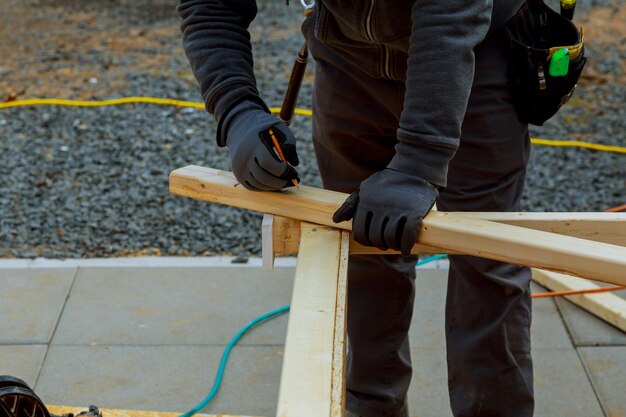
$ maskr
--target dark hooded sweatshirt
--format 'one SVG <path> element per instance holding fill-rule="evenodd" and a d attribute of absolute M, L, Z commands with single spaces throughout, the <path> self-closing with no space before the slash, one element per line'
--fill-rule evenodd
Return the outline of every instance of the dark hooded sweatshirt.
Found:
<path fill-rule="evenodd" d="M 447 165 L 459 146 L 461 127 L 468 101 L 474 74 L 474 48 L 515 14 L 525 0 L 433 0 L 429 1 L 375 0 L 358 1 L 318 0 L 314 12 L 305 22 L 303 26 L 314 25 L 315 36 L 349 58 L 372 77 L 393 79 L 405 82 L 406 92 L 397 134 L 396 155 L 390 163 L 391 168 L 417 175 L 438 186 L 446 186 Z M 247 29 L 257 13 L 255 0 L 180 0 L 177 10 L 182 18 L 183 44 L 194 74 L 199 81 L 206 108 L 218 121 L 218 145 L 225 146 L 225 135 L 220 133 L 220 123 L 230 108 L 243 100 L 254 100 L 267 109 L 258 92 L 254 75 L 250 36 Z"/>

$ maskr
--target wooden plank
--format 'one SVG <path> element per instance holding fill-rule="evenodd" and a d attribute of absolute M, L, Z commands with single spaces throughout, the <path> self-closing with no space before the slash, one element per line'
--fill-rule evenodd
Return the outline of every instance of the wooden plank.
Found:
<path fill-rule="evenodd" d="M 272 234 L 274 243 L 273 244 L 274 250 L 276 254 L 297 254 L 299 250 L 300 239 L 301 221 L 299 220 L 289 218 L 280 216 L 274 216 L 273 225 L 273 232 Z"/>
<path fill-rule="evenodd" d="M 577 213 L 563 212 L 517 212 L 513 213 L 501 212 L 462 212 L 463 216 L 496 222 L 574 237 L 621 246 L 626 246 L 626 213 L 586 212 Z"/>
<path fill-rule="evenodd" d="M 601 213 L 543 213 L 498 212 L 494 213 L 484 212 L 463 212 L 462 216 L 498 222 L 522 227 L 618 245 L 626 247 L 626 213 L 611 214 Z M 297 254 L 299 243 L 300 220 L 278 216 L 274 216 L 273 225 L 274 254 Z M 350 254 L 364 254 L 399 253 L 394 251 L 382 251 L 373 247 L 364 246 L 351 239 L 350 248 Z M 416 244 L 412 250 L 412 254 L 430 254 L 445 253 L 452 254 L 456 252 L 426 245 Z"/>
<path fill-rule="evenodd" d="M 273 216 L 272 224 L 273 230 L 273 241 L 272 245 L 275 255 L 288 254 L 297 254 L 299 248 L 300 226 L 300 220 L 279 216 Z M 384 251 L 374 247 L 370 247 L 362 245 L 350 238 L 349 243 L 349 254 L 398 254 L 399 252 L 390 250 Z M 455 252 L 426 245 L 416 244 L 412 250 L 412 254 L 429 254 L 452 253 Z M 265 245 L 264 247 L 264 257 L 265 255 Z"/>
<path fill-rule="evenodd" d="M 350 243 L 350 233 L 346 231 L 342 231 L 341 236 L 339 266 L 337 282 L 337 296 L 334 329 L 332 378 L 331 385 L 331 408 L 330 415 L 333 417 L 345 417 L 345 411 L 346 385 L 345 383 L 347 318 L 347 291 L 348 263 Z"/>
<path fill-rule="evenodd" d="M 274 260 L 276 251 L 275 251 L 273 243 L 274 243 L 273 231 L 274 227 L 274 216 L 266 213 L 263 217 L 262 224 L 262 264 L 264 270 L 274 270 Z"/>
<path fill-rule="evenodd" d="M 289 319 L 277 409 L 277 417 L 331 417 L 331 407 L 334 347 L 340 260 L 341 232 L 337 229 L 302 223 L 300 253 L 297 264 Z"/>
<path fill-rule="evenodd" d="M 580 276 L 615 284 L 626 285 L 626 277 L 623 273 L 626 268 L 626 248 L 619 246 L 602 243 L 473 218 L 456 213 L 431 212 L 424 220 L 418 243 L 472 255 Z M 238 185 L 231 173 L 197 166 L 189 166 L 175 171 L 170 175 L 170 189 L 172 193 L 193 198 L 289 217 L 347 230 L 351 230 L 351 222 L 332 223 L 332 214 L 346 198 L 346 194 L 303 186 L 299 190 L 259 193 L 249 191 Z"/>
<path fill-rule="evenodd" d="M 100 409 L 104 417 L 179 417 L 181 413 L 150 411 L 114 409 Z M 55 415 L 62 415 L 71 413 L 75 415 L 82 411 L 86 411 L 90 407 L 75 407 L 52 405 L 47 405 L 48 410 Z M 195 414 L 199 417 L 244 417 L 242 416 L 234 416 L 222 414 L 218 416 L 203 414 Z"/>
<path fill-rule="evenodd" d="M 626 300 L 612 293 L 598 293 L 596 294 L 581 294 L 565 296 L 565 298 L 582 308 L 623 331 L 626 332 Z M 552 291 L 563 291 L 574 290 L 595 289 L 600 288 L 597 284 L 585 279 L 573 277 L 545 270 L 533 269 L 533 280 Z"/>
<path fill-rule="evenodd" d="M 622 246 L 626 246 L 626 213 L 586 212 L 578 213 L 540 212 L 536 213 L 504 212 L 462 212 L 464 217 L 486 220 L 543 231 Z M 200 178 L 205 177 L 210 182 L 220 182 L 222 186 L 235 187 L 237 183 L 231 173 L 198 166 L 189 166 L 174 171 L 170 177 L 170 188 L 172 193 L 202 200 L 247 208 L 232 201 L 232 192 L 221 197 L 229 202 L 222 202 L 220 196 L 209 197 L 207 189 L 202 188 Z M 317 203 L 322 202 L 326 204 L 326 208 L 320 208 L 321 219 L 328 220 L 327 213 L 333 208 L 342 203 L 346 196 L 345 194 L 303 186 L 301 191 L 284 191 L 280 194 L 297 194 L 302 196 L 294 197 L 302 201 L 289 203 L 301 207 L 313 202 Z M 291 235 L 283 247 L 275 246 L 276 253 L 294 253 L 291 248 L 298 245 L 299 226 L 296 220 L 310 221 L 311 215 L 310 211 L 311 207 L 307 207 L 306 216 L 300 216 L 295 212 L 280 215 L 293 220 L 291 224 L 286 223 L 288 229 L 283 231 L 282 237 Z M 425 246 L 425 250 L 440 252 L 445 249 Z M 276 203 L 274 197 L 270 197 L 270 210 Z M 293 227 L 297 227 L 296 233 L 288 232 Z M 254 210 L 270 213 L 266 210 L 250 208 Z M 279 215 L 275 210 L 270 212 Z"/>

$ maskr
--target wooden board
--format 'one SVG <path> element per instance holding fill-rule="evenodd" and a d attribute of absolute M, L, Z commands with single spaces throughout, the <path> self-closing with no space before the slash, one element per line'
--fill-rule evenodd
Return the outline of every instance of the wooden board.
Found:
<path fill-rule="evenodd" d="M 588 212 L 575 213 L 567 212 L 517 212 L 513 213 L 501 212 L 462 212 L 463 216 L 538 230 L 622 246 L 626 246 L 626 213 Z"/>
<path fill-rule="evenodd" d="M 277 410 L 277 417 L 341 417 L 343 414 L 332 414 L 331 399 L 337 397 L 337 376 L 343 378 L 343 372 L 335 373 L 337 349 L 335 342 L 339 335 L 335 333 L 338 326 L 343 326 L 343 292 L 339 290 L 339 273 L 344 255 L 341 250 L 341 232 L 337 229 L 302 223 L 300 253 L 296 269 L 291 307 L 288 325 Z"/>
<path fill-rule="evenodd" d="M 334 328 L 333 355 L 333 364 L 332 368 L 330 417 L 345 417 L 346 384 L 345 378 L 346 360 L 347 315 L 347 288 L 348 264 L 350 241 L 350 233 L 342 230 L 341 235 L 339 266 L 337 281 L 337 297 Z"/>
<path fill-rule="evenodd" d="M 581 294 L 565 296 L 565 298 L 582 308 L 623 331 L 626 332 L 626 300 L 612 293 L 585 294 Z M 600 288 L 597 284 L 585 279 L 578 279 L 565 275 L 543 270 L 533 269 L 533 280 L 545 287 L 553 291 L 563 291 L 574 290 L 595 289 Z"/>
<path fill-rule="evenodd" d="M 462 216 L 485 220 L 554 233 L 622 246 L 626 246 L 626 213 L 535 213 L 505 212 L 501 213 L 477 212 L 463 212 Z M 300 220 L 278 216 L 273 216 L 272 230 L 273 254 L 296 254 L 298 250 L 300 225 Z M 350 246 L 350 254 L 365 254 L 398 253 L 393 251 L 385 251 L 372 247 L 364 246 L 351 239 Z M 454 251 L 420 244 L 416 244 L 412 249 L 412 254 L 454 254 Z"/>
<path fill-rule="evenodd" d="M 150 411 L 127 410 L 117 409 L 99 409 L 102 413 L 103 417 L 179 417 L 181 413 Z M 68 413 L 77 414 L 82 411 L 86 411 L 90 407 L 75 407 L 51 405 L 47 405 L 47 407 L 52 414 L 59 415 L 70 414 Z M 203 417 L 244 417 L 240 416 L 221 415 L 217 416 L 204 414 L 197 414 L 194 416 Z"/>
<path fill-rule="evenodd" d="M 274 266 L 274 262 L 276 251 L 274 248 L 274 240 L 275 240 L 273 235 L 275 226 L 275 216 L 268 214 L 264 214 L 262 222 L 262 264 L 264 270 L 273 270 Z"/>
<path fill-rule="evenodd" d="M 300 220 L 280 216 L 266 215 L 264 216 L 264 230 L 271 227 L 272 235 L 272 241 L 267 243 L 263 239 L 263 254 L 265 263 L 266 251 L 273 250 L 274 255 L 287 254 L 297 254 L 299 248 Z M 349 254 L 389 254 L 400 253 L 392 250 L 384 251 L 377 248 L 362 245 L 350 238 L 349 243 Z M 412 250 L 412 254 L 429 254 L 454 253 L 456 252 L 430 246 L 420 244 L 416 244 Z M 271 226 L 269 218 L 267 216 L 271 216 Z M 265 232 L 264 237 L 269 233 Z M 269 255 L 267 257 L 269 263 Z"/>
<path fill-rule="evenodd" d="M 431 212 L 424 220 L 418 243 L 476 256 L 556 271 L 621 285 L 626 285 L 626 247 L 602 243 L 473 218 L 456 213 Z M 189 166 L 173 171 L 170 176 L 170 192 L 179 195 L 297 219 L 351 231 L 351 222 L 332 223 L 332 215 L 346 198 L 346 194 L 304 186 L 297 190 L 287 190 L 280 192 L 251 192 L 238 185 L 232 173 L 196 166 Z"/>

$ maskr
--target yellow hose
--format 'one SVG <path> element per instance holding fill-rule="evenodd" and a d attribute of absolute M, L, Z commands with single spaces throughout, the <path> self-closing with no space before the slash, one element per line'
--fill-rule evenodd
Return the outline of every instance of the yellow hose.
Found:
<path fill-rule="evenodd" d="M 531 141 L 533 144 L 540 145 L 562 147 L 578 147 L 590 149 L 600 151 L 607 152 L 626 153 L 626 147 L 613 146 L 577 141 L 553 140 L 538 138 L 532 138 Z"/>
<path fill-rule="evenodd" d="M 170 99 L 166 99 L 153 97 L 125 97 L 125 98 L 105 100 L 95 100 L 91 101 L 83 100 L 49 99 L 43 98 L 19 100 L 4 103 L 0 103 L 0 109 L 25 106 L 44 105 L 74 106 L 85 107 L 90 107 L 107 106 L 134 103 L 145 103 L 176 106 L 179 107 L 187 107 L 204 109 L 204 103 Z"/>
<path fill-rule="evenodd" d="M 205 108 L 203 103 L 197 102 L 151 97 L 127 97 L 123 98 L 106 100 L 82 100 L 48 99 L 44 98 L 17 100 L 4 103 L 0 103 L 0 109 L 28 106 L 43 105 L 76 106 L 85 107 L 93 107 L 119 105 L 133 103 L 144 103 L 201 109 Z M 577 141 L 553 140 L 538 138 L 532 138 L 531 141 L 534 145 L 540 145 L 558 147 L 576 147 L 589 149 L 604 152 L 610 152 L 626 154 L 626 147 L 613 146 Z M 312 116 L 312 110 L 296 108 L 295 115 Z M 273 107 L 269 109 L 274 113 L 280 113 L 280 108 Z"/>

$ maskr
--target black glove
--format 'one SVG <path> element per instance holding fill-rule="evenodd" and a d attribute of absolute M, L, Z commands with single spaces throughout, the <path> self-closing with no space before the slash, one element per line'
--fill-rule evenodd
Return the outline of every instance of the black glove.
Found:
<path fill-rule="evenodd" d="M 249 190 L 260 191 L 273 191 L 294 185 L 292 179 L 299 181 L 298 173 L 292 166 L 297 166 L 299 162 L 295 147 L 296 139 L 288 127 L 277 118 L 266 112 L 259 104 L 249 101 L 243 101 L 229 111 L 223 124 L 223 128 L 226 134 L 226 143 L 230 151 L 232 170 L 239 183 Z M 276 151 L 269 131 L 270 127 L 274 134 L 288 163 L 283 162 Z"/>
<path fill-rule="evenodd" d="M 333 222 L 338 223 L 353 218 L 353 236 L 356 241 L 367 246 L 374 246 L 383 250 L 390 249 L 399 250 L 403 255 L 408 256 L 416 240 L 423 219 L 432 208 L 439 194 L 438 189 L 427 181 L 421 178 L 388 168 L 374 174 L 361 183 L 360 188 L 351 194 L 333 216 Z"/>

